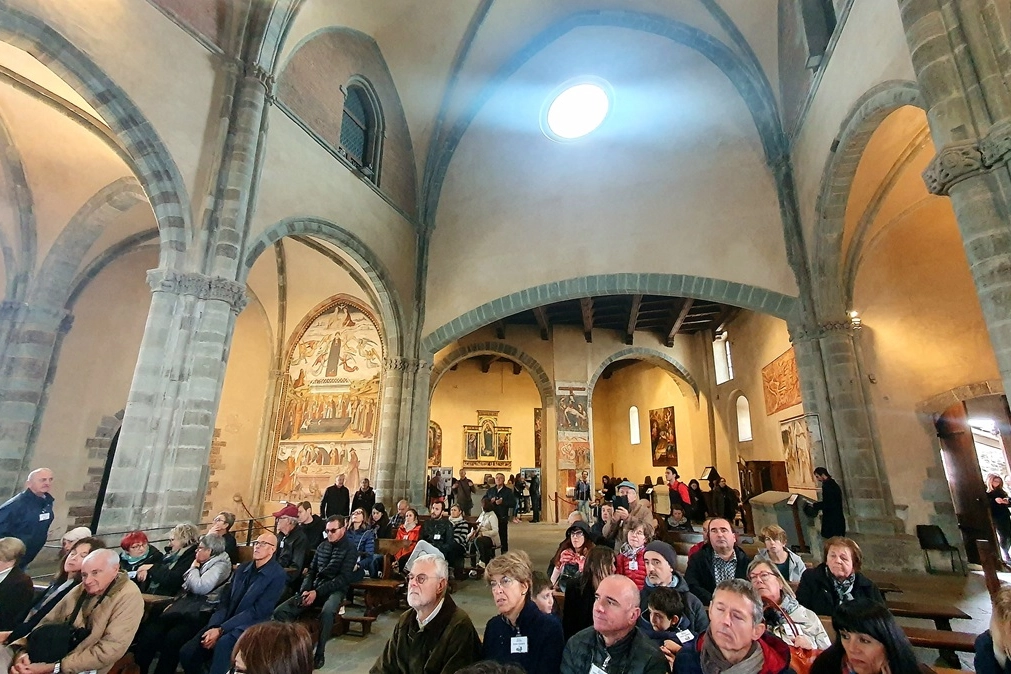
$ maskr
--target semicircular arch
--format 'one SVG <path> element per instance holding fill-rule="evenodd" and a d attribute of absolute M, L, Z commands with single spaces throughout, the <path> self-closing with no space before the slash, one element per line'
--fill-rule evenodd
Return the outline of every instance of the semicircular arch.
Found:
<path fill-rule="evenodd" d="M 493 354 L 505 357 L 518 363 L 524 367 L 532 377 L 540 395 L 543 407 L 547 407 L 553 404 L 554 396 L 553 382 L 539 362 L 521 349 L 503 342 L 487 341 L 463 346 L 449 353 L 433 366 L 430 382 L 430 398 L 434 393 L 437 385 L 443 376 L 455 365 L 467 359 L 480 355 Z"/>
<path fill-rule="evenodd" d="M 588 387 L 590 403 L 592 404 L 592 397 L 597 382 L 607 367 L 616 362 L 623 360 L 640 360 L 655 365 L 669 374 L 685 396 L 693 400 L 697 410 L 700 404 L 698 386 L 694 378 L 689 372 L 686 367 L 670 355 L 658 350 L 645 347 L 636 347 L 632 346 L 616 352 L 604 359 L 589 380 Z"/>

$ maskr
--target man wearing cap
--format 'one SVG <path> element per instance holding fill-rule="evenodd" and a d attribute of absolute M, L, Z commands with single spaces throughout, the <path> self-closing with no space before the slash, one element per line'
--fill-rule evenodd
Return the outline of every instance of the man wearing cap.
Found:
<path fill-rule="evenodd" d="M 617 496 L 627 498 L 628 507 L 620 506 L 616 508 L 610 522 L 603 527 L 603 534 L 604 538 L 616 541 L 615 549 L 619 550 L 627 541 L 628 521 L 651 522 L 655 528 L 656 524 L 650 504 L 645 500 L 639 498 L 637 485 L 626 479 L 617 485 Z"/>
<path fill-rule="evenodd" d="M 703 604 L 690 590 L 687 581 L 677 573 L 677 553 L 671 545 L 663 541 L 653 541 L 645 546 L 644 559 L 647 574 L 644 586 L 640 593 L 640 606 L 642 613 L 646 615 L 650 595 L 659 587 L 668 587 L 678 591 L 685 606 L 685 615 L 691 623 L 690 628 L 696 634 L 705 632 L 709 625 L 709 619 Z"/>

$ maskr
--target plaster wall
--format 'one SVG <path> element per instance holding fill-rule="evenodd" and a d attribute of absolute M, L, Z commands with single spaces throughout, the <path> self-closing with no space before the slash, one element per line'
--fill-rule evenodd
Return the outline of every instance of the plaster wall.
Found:
<path fill-rule="evenodd" d="M 797 287 L 786 261 L 781 221 L 773 183 L 749 111 L 725 76 L 698 53 L 663 39 L 626 30 L 585 28 L 572 31 L 537 54 L 491 96 L 465 134 L 449 168 L 432 240 L 427 292 L 425 334 L 483 303 L 539 284 L 588 275 L 631 271 L 687 274 L 731 280 L 794 295 Z M 548 139 L 540 129 L 541 110 L 554 86 L 586 71 L 597 73 L 615 86 L 615 106 L 602 127 L 580 142 L 560 143 Z M 671 131 L 658 137 L 657 128 Z M 716 218 L 713 203 L 721 204 Z"/>
<path fill-rule="evenodd" d="M 50 387 L 32 462 L 32 467 L 51 466 L 57 476 L 53 493 L 56 499 L 54 520 L 49 535 L 57 537 L 65 530 L 68 506 L 64 495 L 69 491 L 79 491 L 87 480 L 88 452 L 85 446 L 86 439 L 92 437 L 103 418 L 124 409 L 130 388 L 151 299 L 151 292 L 146 280 L 146 271 L 158 266 L 157 251 L 147 250 L 125 254 L 100 273 L 82 293 L 74 309 L 74 324 L 62 343 L 54 379 Z M 118 451 L 129 452 L 129 447 L 120 447 Z"/>
<path fill-rule="evenodd" d="M 348 171 L 289 118 L 275 108 L 270 108 L 269 113 L 270 132 L 267 137 L 264 161 L 256 208 L 249 237 L 253 239 L 281 220 L 298 216 L 312 216 L 328 220 L 356 236 L 375 256 L 391 277 L 394 290 L 405 303 L 413 297 L 415 278 L 416 235 L 414 227 L 365 183 Z"/>
<path fill-rule="evenodd" d="M 526 370 L 514 375 L 512 363 L 498 361 L 491 364 L 489 373 L 482 373 L 479 360 L 470 359 L 461 362 L 457 370 L 447 372 L 435 390 L 431 405 L 431 419 L 441 426 L 443 435 L 442 466 L 452 466 L 457 476 L 464 457 L 464 426 L 477 424 L 477 410 L 497 410 L 499 414 L 497 425 L 512 427 L 511 469 L 467 469 L 472 479 L 481 484 L 485 473 L 502 472 L 508 474 L 516 473 L 521 468 L 534 467 L 534 409 L 542 406 L 537 389 Z"/>
<path fill-rule="evenodd" d="M 936 503 L 951 502 L 945 481 L 934 469 L 940 468 L 939 445 L 929 416 L 916 413 L 919 403 L 955 387 L 1000 377 L 951 207 L 948 201 L 937 199 L 890 225 L 864 253 L 864 260 L 855 278 L 854 307 L 860 311 L 864 327 L 857 338 L 863 357 L 863 382 L 875 415 L 886 467 L 896 504 L 908 506 L 907 529 L 913 533 L 916 524 L 931 523 Z"/>

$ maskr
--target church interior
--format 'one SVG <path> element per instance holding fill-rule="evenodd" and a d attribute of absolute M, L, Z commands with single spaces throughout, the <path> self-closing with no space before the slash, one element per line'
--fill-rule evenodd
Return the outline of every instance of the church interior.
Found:
<path fill-rule="evenodd" d="M 654 479 L 674 465 L 686 483 L 714 469 L 747 499 L 768 490 L 818 498 L 812 468 L 825 465 L 842 486 L 849 529 L 874 569 L 925 572 L 916 526 L 935 525 L 975 563 L 975 539 L 995 539 L 982 497 L 988 473 L 1008 477 L 1011 249 L 1011 9 L 1007 0 L 684 0 L 428 0 L 420 2 L 345 0 L 6 0 L 0 4 L 0 472 L 5 498 L 19 492 L 29 470 L 46 465 L 56 473 L 54 537 L 79 524 L 107 532 L 166 528 L 230 509 L 242 520 L 266 516 L 287 502 L 316 501 L 339 473 L 354 487 L 368 477 L 388 508 L 401 497 L 422 505 L 431 468 L 465 469 L 478 482 L 495 473 L 539 472 L 545 520 L 566 518 L 577 473 Z M 556 126 L 573 86 L 596 93 L 571 105 L 588 128 Z"/>

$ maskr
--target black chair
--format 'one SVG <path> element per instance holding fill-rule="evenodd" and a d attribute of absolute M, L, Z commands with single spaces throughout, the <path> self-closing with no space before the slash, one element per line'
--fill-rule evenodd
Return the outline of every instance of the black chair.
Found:
<path fill-rule="evenodd" d="M 949 544 L 942 529 L 936 525 L 916 525 L 916 532 L 920 547 L 923 552 L 928 572 L 933 573 L 929 555 L 929 551 L 937 551 L 949 553 L 951 557 L 952 572 L 955 573 L 955 555 L 958 554 L 959 564 L 963 575 L 967 575 L 967 569 L 959 548 Z"/>

